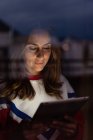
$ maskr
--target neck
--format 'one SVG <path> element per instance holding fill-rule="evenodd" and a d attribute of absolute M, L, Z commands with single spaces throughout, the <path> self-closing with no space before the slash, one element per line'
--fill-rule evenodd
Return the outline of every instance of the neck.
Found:
<path fill-rule="evenodd" d="M 42 76 L 40 75 L 29 75 L 28 78 L 30 80 L 38 80 L 42 78 Z"/>

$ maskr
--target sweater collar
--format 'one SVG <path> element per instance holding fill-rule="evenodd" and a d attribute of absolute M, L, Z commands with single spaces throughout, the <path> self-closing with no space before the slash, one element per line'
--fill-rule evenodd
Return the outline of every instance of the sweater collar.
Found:
<path fill-rule="evenodd" d="M 29 75 L 28 78 L 30 80 L 39 80 L 43 77 L 40 75 Z"/>

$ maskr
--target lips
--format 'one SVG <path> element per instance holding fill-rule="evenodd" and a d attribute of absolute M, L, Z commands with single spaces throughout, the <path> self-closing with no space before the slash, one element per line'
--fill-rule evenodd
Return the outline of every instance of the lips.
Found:
<path fill-rule="evenodd" d="M 34 63 L 38 65 L 43 65 L 45 63 L 41 62 L 38 62 L 40 63 Z"/>

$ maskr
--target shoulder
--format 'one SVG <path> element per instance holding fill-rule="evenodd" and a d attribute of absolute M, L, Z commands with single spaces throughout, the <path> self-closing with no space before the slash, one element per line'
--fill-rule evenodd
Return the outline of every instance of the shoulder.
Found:
<path fill-rule="evenodd" d="M 67 78 L 63 75 L 60 75 L 60 81 L 64 84 L 65 84 L 67 89 L 72 89 L 73 91 L 73 89 Z"/>
<path fill-rule="evenodd" d="M 69 98 L 74 97 L 76 97 L 76 94 L 73 88 L 66 77 L 62 74 L 61 76 L 60 74 L 60 81 L 64 84 L 61 86 L 65 87 L 62 89 L 66 90 L 67 94 L 68 99 Z"/>
<path fill-rule="evenodd" d="M 64 82 L 68 81 L 66 77 L 62 74 L 60 75 L 60 79 L 63 83 Z"/>

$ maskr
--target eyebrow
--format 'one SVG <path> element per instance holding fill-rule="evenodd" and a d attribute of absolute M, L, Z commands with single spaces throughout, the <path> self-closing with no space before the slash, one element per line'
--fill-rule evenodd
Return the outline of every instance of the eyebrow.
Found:
<path fill-rule="evenodd" d="M 31 45 L 29 44 L 37 46 L 39 45 L 35 43 L 29 43 L 26 45 Z M 52 43 L 49 42 L 47 43 L 42 45 L 42 46 L 47 45 Z"/>

